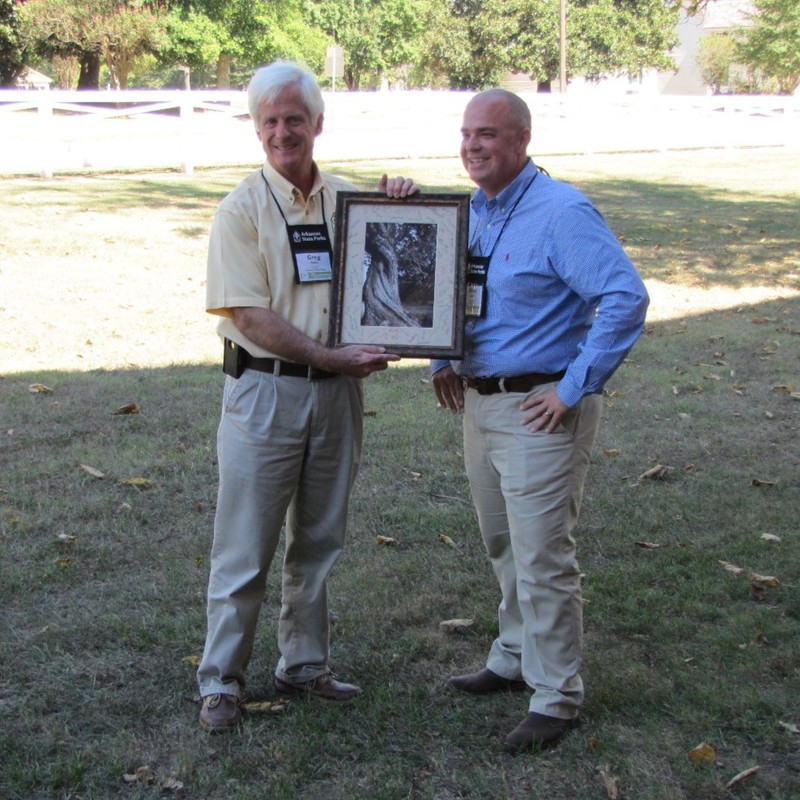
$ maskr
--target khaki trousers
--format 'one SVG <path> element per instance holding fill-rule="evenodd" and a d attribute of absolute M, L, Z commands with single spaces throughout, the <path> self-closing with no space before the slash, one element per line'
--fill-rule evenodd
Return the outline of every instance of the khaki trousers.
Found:
<path fill-rule="evenodd" d="M 259 612 L 264 598 L 267 574 L 285 521 L 285 554 L 282 573 L 282 600 L 278 631 L 280 658 L 275 675 L 291 683 L 307 682 L 328 670 L 329 642 L 327 579 L 343 548 L 350 491 L 360 462 L 363 419 L 363 397 L 360 381 L 344 376 L 315 381 L 245 370 L 238 380 L 226 377 L 218 436 L 219 485 L 208 591 L 208 633 L 198 676 L 201 695 L 224 693 L 241 696 L 252 651 Z"/>
<path fill-rule="evenodd" d="M 580 675 L 582 640 L 582 598 L 573 529 L 577 521 L 590 452 L 599 423 L 602 397 L 591 394 L 567 415 L 554 433 L 533 433 L 520 425 L 522 414 L 518 407 L 526 395 L 502 393 L 482 396 L 468 388 L 465 401 L 464 434 L 465 463 L 483 540 L 501 589 L 498 638 L 492 644 L 486 666 L 494 672 L 509 679 L 523 679 L 534 690 L 528 710 L 560 718 L 574 718 L 583 699 L 583 683 Z M 551 384 L 536 387 L 531 394 L 546 392 Z"/>

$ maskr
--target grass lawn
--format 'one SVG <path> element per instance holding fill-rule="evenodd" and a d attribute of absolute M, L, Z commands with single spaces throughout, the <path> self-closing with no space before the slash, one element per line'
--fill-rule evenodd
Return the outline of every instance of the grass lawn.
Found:
<path fill-rule="evenodd" d="M 272 707 L 280 570 L 271 573 L 247 689 L 255 709 L 233 735 L 209 736 L 200 730 L 194 673 L 205 635 L 205 595 L 216 487 L 215 438 L 222 380 L 217 339 L 203 312 L 205 243 L 213 209 L 242 171 L 2 180 L 0 187 L 0 435 L 0 753 L 0 798 L 12 800 L 183 797 L 199 800 L 541 798 L 551 800 L 796 800 L 800 795 L 800 268 L 800 152 L 762 149 L 561 158 L 543 162 L 553 176 L 573 181 L 596 201 L 638 265 L 654 297 L 647 333 L 609 384 L 577 537 L 585 590 L 585 705 L 582 726 L 553 750 L 512 758 L 499 745 L 528 709 L 521 696 L 459 697 L 445 688 L 448 675 L 481 667 L 496 629 L 497 588 L 482 548 L 463 473 L 459 418 L 436 408 L 426 364 L 409 360 L 366 381 L 365 456 L 354 497 L 348 545 L 331 581 L 333 668 L 364 687 L 364 698 L 345 708 L 295 700 L 284 712 Z M 469 189 L 457 161 L 328 165 L 368 188 L 382 171 L 412 175 L 429 190 Z M 448 633 L 441 621 L 470 618 L 471 626 Z M 131 403 L 140 413 L 117 413 Z"/>

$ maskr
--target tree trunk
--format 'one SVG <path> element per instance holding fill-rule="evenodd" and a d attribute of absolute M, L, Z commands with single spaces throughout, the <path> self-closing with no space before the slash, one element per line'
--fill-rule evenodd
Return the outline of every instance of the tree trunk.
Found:
<path fill-rule="evenodd" d="M 84 52 L 80 57 L 80 71 L 77 88 L 80 89 L 95 90 L 99 89 L 100 71 L 101 60 L 99 52 Z"/>
<path fill-rule="evenodd" d="M 398 259 L 390 236 L 384 231 L 380 231 L 381 225 L 376 223 L 376 231 L 372 242 L 374 246 L 371 253 L 372 258 L 368 270 L 363 291 L 363 302 L 362 325 L 371 326 L 415 327 L 419 324 L 403 308 L 399 293 L 399 278 Z"/>
<path fill-rule="evenodd" d="M 217 79 L 216 84 L 219 89 L 230 89 L 231 55 L 227 53 L 222 53 L 219 57 L 217 63 Z"/>

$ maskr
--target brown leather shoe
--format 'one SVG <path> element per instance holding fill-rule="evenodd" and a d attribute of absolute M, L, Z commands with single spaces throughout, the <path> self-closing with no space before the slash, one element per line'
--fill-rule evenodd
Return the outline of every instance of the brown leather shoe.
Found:
<path fill-rule="evenodd" d="M 528 688 L 524 681 L 505 678 L 486 668 L 476 673 L 452 677 L 448 681 L 448 685 L 459 690 L 474 694 L 485 694 L 503 691 L 521 691 Z"/>
<path fill-rule="evenodd" d="M 357 685 L 337 681 L 331 673 L 325 673 L 305 683 L 294 684 L 275 677 L 275 685 L 278 691 L 285 694 L 314 696 L 333 701 L 342 702 L 353 700 L 363 692 Z"/>
<path fill-rule="evenodd" d="M 557 718 L 532 712 L 530 712 L 506 738 L 503 744 L 503 750 L 510 753 L 517 753 L 537 747 L 544 747 L 553 744 L 578 725 L 578 718 L 570 719 Z"/>
<path fill-rule="evenodd" d="M 224 732 L 234 728 L 241 722 L 242 713 L 238 697 L 228 694 L 214 694 L 203 697 L 203 704 L 200 714 L 200 723 L 207 730 L 211 732 Z"/>

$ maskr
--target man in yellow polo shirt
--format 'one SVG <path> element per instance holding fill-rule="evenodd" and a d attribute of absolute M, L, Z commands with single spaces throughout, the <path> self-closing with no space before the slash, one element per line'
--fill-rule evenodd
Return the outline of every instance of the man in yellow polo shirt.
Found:
<path fill-rule="evenodd" d="M 337 681 L 330 671 L 327 578 L 343 548 L 349 497 L 361 456 L 363 401 L 360 380 L 399 358 L 375 346 L 326 347 L 329 319 L 333 219 L 338 191 L 357 188 L 345 181 L 319 171 L 313 159 L 313 145 L 323 126 L 324 100 L 314 76 L 294 63 L 276 62 L 255 72 L 248 89 L 249 110 L 267 159 L 262 168 L 245 179 L 219 206 L 210 235 L 206 308 L 220 318 L 218 329 L 225 342 L 223 410 L 217 436 L 219 486 L 208 592 L 208 633 L 197 677 L 203 701 L 199 722 L 211 732 L 233 729 L 241 720 L 240 704 L 268 573 L 285 520 L 286 534 L 278 640 L 281 655 L 275 671 L 275 686 L 283 693 L 318 696 L 331 701 L 350 701 L 362 692 L 357 685 Z M 391 197 L 404 197 L 420 190 L 411 180 L 384 176 L 378 186 Z"/>

